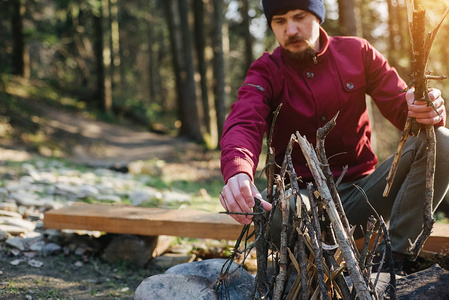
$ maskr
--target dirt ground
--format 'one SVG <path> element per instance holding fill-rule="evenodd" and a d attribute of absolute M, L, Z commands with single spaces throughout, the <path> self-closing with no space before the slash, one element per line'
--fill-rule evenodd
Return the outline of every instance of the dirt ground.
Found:
<path fill-rule="evenodd" d="M 157 273 L 127 264 L 109 264 L 98 258 L 92 257 L 81 264 L 79 258 L 72 255 L 68 256 L 63 255 L 43 257 L 35 257 L 44 265 L 39 268 L 31 267 L 24 262 L 16 266 L 11 264 L 11 255 L 6 254 L 2 251 L 0 258 L 0 299 L 114 299 L 133 299 L 134 291 L 143 279 Z"/>
<path fill-rule="evenodd" d="M 55 133 L 55 138 L 71 150 L 63 156 L 70 161 L 89 166 L 124 166 L 131 161 L 142 160 L 161 159 L 167 162 L 164 169 L 178 179 L 191 178 L 206 182 L 212 178 L 221 178 L 219 167 L 218 154 L 206 152 L 199 146 L 182 139 L 153 133 L 127 125 L 123 126 L 92 120 L 88 116 L 51 107 L 40 104 L 36 109 L 40 117 L 47 119 L 46 126 L 52 126 L 48 131 Z M 163 272 L 157 269 L 137 267 L 127 263 L 109 264 L 93 252 L 89 255 L 80 256 L 69 252 L 47 257 L 40 255 L 29 257 L 32 253 L 17 254 L 4 244 L 0 242 L 0 299 L 133 299 L 135 289 L 146 277 Z M 37 153 L 28 152 L 26 146 L 9 144 L 0 148 L 0 161 L 11 160 L 27 160 Z M 45 145 L 37 150 L 44 155 L 54 154 Z M 32 267 L 26 262 L 34 259 L 42 263 L 42 267 Z M 24 260 L 16 265 L 10 263 L 17 259 Z"/>
<path fill-rule="evenodd" d="M 33 253 L 25 253 L 18 256 L 9 248 L 0 242 L 0 299 L 133 299 L 135 289 L 146 277 L 163 272 L 164 270 L 146 267 L 137 267 L 127 263 L 109 264 L 93 252 L 88 255 L 79 256 L 69 251 L 53 256 L 38 255 L 32 258 Z M 125 165 L 129 162 L 141 159 L 159 158 L 167 161 L 166 167 L 173 176 L 195 178 L 199 181 L 220 177 L 218 154 L 204 152 L 199 146 L 182 139 L 169 137 L 126 126 L 120 126 L 92 120 L 85 116 L 62 111 L 49 107 L 40 107 L 50 121 L 48 124 L 59 134 L 58 138 L 71 147 L 71 153 L 66 158 L 85 165 L 98 166 Z M 449 255 L 428 255 L 419 258 L 417 262 L 405 266 L 407 272 L 417 272 L 438 263 L 447 270 L 449 266 Z M 32 154 L 21 146 L 15 149 L 15 145 L 8 145 L 8 149 L 0 148 L 0 160 L 27 160 Z M 32 267 L 27 262 L 34 259 L 42 263 L 42 267 Z M 51 154 L 51 149 L 38 149 L 43 154 Z M 22 262 L 11 264 L 17 258 Z"/>

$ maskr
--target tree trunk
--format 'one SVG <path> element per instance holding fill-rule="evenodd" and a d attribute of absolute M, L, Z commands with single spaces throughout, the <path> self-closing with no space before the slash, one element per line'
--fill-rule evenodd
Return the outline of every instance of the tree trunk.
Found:
<path fill-rule="evenodd" d="M 148 86 L 149 90 L 149 102 L 157 102 L 156 95 L 156 77 L 158 76 L 156 70 L 157 53 L 155 50 L 155 43 L 156 45 L 154 28 L 155 24 L 152 13 L 154 10 L 154 6 L 150 1 L 149 4 L 148 9 L 150 13 L 148 20 L 147 26 L 148 38 L 149 51 L 148 52 L 148 68 L 149 82 Z"/>
<path fill-rule="evenodd" d="M 98 16 L 94 16 L 94 23 L 96 40 L 95 47 L 96 64 L 97 74 L 97 101 L 98 107 L 107 113 L 111 113 L 112 109 L 111 75 L 110 72 L 111 61 L 110 50 L 110 43 L 109 45 L 110 37 L 108 28 L 109 20 L 108 0 L 100 0 L 101 8 Z"/>
<path fill-rule="evenodd" d="M 338 0 L 339 16 L 339 22 L 341 33 L 342 35 L 351 36 L 358 36 L 356 19 L 355 17 L 354 0 Z"/>
<path fill-rule="evenodd" d="M 249 5 L 249 0 L 242 0 L 242 4 L 240 8 L 241 10 L 242 21 L 242 25 L 244 29 L 245 51 L 245 73 L 247 72 L 253 61 L 253 55 L 252 51 L 253 45 L 253 39 L 250 30 L 250 26 Z"/>
<path fill-rule="evenodd" d="M 121 77 L 120 68 L 121 64 L 120 49 L 120 37 L 119 30 L 118 9 L 117 0 L 110 0 L 110 7 L 109 7 L 111 31 L 111 64 L 112 86 L 114 91 L 121 91 Z"/>
<path fill-rule="evenodd" d="M 25 76 L 26 72 L 27 67 L 25 61 L 25 43 L 23 29 L 23 15 L 25 10 L 25 6 L 23 5 L 22 0 L 12 0 L 12 10 L 11 23 L 13 43 L 13 74 L 21 76 Z"/>
<path fill-rule="evenodd" d="M 177 99 L 178 113 L 178 118 L 181 119 L 183 112 L 182 113 L 183 107 L 181 104 L 182 102 L 182 85 L 181 70 L 183 69 L 181 65 L 182 62 L 180 58 L 180 54 L 182 51 L 179 30 L 180 25 L 179 16 L 177 12 L 177 7 L 174 0 L 166 0 L 162 3 L 164 3 L 165 12 L 169 33 L 170 43 L 172 55 L 172 59 L 173 71 L 175 78 L 175 83 Z"/>
<path fill-rule="evenodd" d="M 214 53 L 213 65 L 214 81 L 213 85 L 214 89 L 215 104 L 217 119 L 218 139 L 220 140 L 223 132 L 223 128 L 226 114 L 226 105 L 225 82 L 223 44 L 222 26 L 223 26 L 223 0 L 213 0 L 213 22 L 212 41 Z"/>
<path fill-rule="evenodd" d="M 194 16 L 194 27 L 195 41 L 196 51 L 198 63 L 198 69 L 200 76 L 201 96 L 203 111 L 203 116 L 204 124 L 207 133 L 211 134 L 211 126 L 210 107 L 209 102 L 207 82 L 205 52 L 206 45 L 204 27 L 205 27 L 204 16 L 204 7 L 203 0 L 193 0 Z"/>
<path fill-rule="evenodd" d="M 187 0 L 178 0 L 181 25 L 182 42 L 183 50 L 181 53 L 183 57 L 185 69 L 182 73 L 183 85 L 183 96 L 184 94 L 182 105 L 184 106 L 183 113 L 181 120 L 181 129 L 180 133 L 187 136 L 197 142 L 203 142 L 203 137 L 201 131 L 201 123 L 199 117 L 198 106 L 196 94 L 196 87 L 194 77 L 194 70 L 192 48 L 191 36 L 188 18 L 188 9 Z"/>
<path fill-rule="evenodd" d="M 103 62 L 103 33 L 102 16 L 100 11 L 99 16 L 95 16 L 93 21 L 95 36 L 95 45 L 94 49 L 96 61 L 96 70 L 97 80 L 95 105 L 101 110 L 104 97 L 105 89 L 104 90 L 105 82 L 105 70 Z"/>

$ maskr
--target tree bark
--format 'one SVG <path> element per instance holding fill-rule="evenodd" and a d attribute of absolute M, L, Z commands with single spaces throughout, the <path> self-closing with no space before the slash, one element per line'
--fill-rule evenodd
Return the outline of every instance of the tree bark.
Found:
<path fill-rule="evenodd" d="M 184 135 L 197 142 L 203 142 L 203 138 L 201 130 L 196 93 L 196 89 L 194 77 L 194 71 L 191 36 L 188 18 L 188 9 L 187 0 L 178 0 L 181 28 L 181 40 L 183 49 L 180 54 L 182 55 L 183 62 L 185 68 L 181 74 L 183 85 L 182 110 L 180 135 Z"/>
<path fill-rule="evenodd" d="M 357 24 L 355 16 L 354 0 L 338 0 L 339 18 L 339 23 L 342 36 L 343 35 L 352 36 L 358 36 L 357 28 Z"/>
<path fill-rule="evenodd" d="M 193 0 L 194 20 L 194 27 L 195 43 L 198 65 L 198 69 L 200 76 L 201 98 L 202 102 L 203 114 L 203 123 L 205 127 L 207 133 L 211 134 L 211 124 L 210 107 L 209 102 L 207 81 L 205 53 L 206 44 L 204 26 L 205 28 L 204 15 L 204 7 L 203 0 Z"/>
<path fill-rule="evenodd" d="M 241 7 L 240 7 L 242 19 L 242 26 L 244 29 L 245 51 L 245 64 L 244 62 L 245 67 L 244 72 L 246 73 L 253 62 L 253 55 L 252 51 L 253 45 L 253 39 L 250 30 L 250 26 L 251 20 L 249 14 L 249 0 L 242 0 Z"/>
<path fill-rule="evenodd" d="M 21 76 L 25 76 L 26 71 L 25 56 L 25 41 L 23 29 L 23 16 L 25 8 L 21 0 L 12 0 L 12 10 L 11 23 L 13 43 L 13 52 L 12 50 L 13 58 L 13 74 Z"/>
<path fill-rule="evenodd" d="M 214 57 L 213 60 L 213 68 L 214 80 L 213 84 L 214 94 L 214 100 L 216 112 L 218 136 L 218 140 L 220 140 L 222 135 L 226 113 L 226 103 L 225 80 L 225 75 L 224 71 L 225 67 L 223 48 L 223 36 L 222 32 L 223 22 L 223 0 L 213 0 L 213 21 L 212 40 Z"/>

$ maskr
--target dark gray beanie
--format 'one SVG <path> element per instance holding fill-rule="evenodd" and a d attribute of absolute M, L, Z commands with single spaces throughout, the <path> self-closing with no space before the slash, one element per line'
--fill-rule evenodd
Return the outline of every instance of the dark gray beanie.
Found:
<path fill-rule="evenodd" d="M 324 5 L 323 0 L 262 0 L 263 9 L 269 26 L 271 29 L 271 21 L 274 14 L 278 11 L 282 9 L 300 9 L 314 14 L 320 20 L 320 24 L 324 23 L 325 15 L 325 9 Z"/>

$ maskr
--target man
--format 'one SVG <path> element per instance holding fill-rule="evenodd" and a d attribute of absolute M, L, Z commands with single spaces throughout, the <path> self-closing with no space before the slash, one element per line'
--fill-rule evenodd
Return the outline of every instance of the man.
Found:
<path fill-rule="evenodd" d="M 395 69 L 389 66 L 385 58 L 365 40 L 353 37 L 329 37 L 320 25 L 324 20 L 325 10 L 322 0 L 262 0 L 264 12 L 280 46 L 272 54 L 266 53 L 252 64 L 225 124 L 223 136 L 220 143 L 222 151 L 221 162 L 225 185 L 220 196 L 220 202 L 227 211 L 251 213 L 255 197 L 261 199 L 261 195 L 255 186 L 253 180 L 262 146 L 263 136 L 270 128 L 274 110 L 283 103 L 275 125 L 272 144 L 276 151 L 276 162 L 281 165 L 290 136 L 298 131 L 314 144 L 317 129 L 326 124 L 336 113 L 340 112 L 336 126 L 326 138 L 326 152 L 335 179 L 343 172 L 343 167 L 348 165 L 348 170 L 338 190 L 349 221 L 352 225 L 365 225 L 372 211 L 367 205 L 362 195 L 354 188 L 354 184 L 362 187 L 377 212 L 390 222 L 390 236 L 395 257 L 408 256 L 409 239 L 414 241 L 422 227 L 422 204 L 424 199 L 426 159 L 426 135 L 408 138 L 393 186 L 387 198 L 382 196 L 392 158 L 376 167 L 378 160 L 371 147 L 371 127 L 364 95 L 369 94 L 384 116 L 399 129 L 403 130 L 407 116 L 415 117 L 419 123 L 435 125 L 437 138 L 437 164 L 435 180 L 434 209 L 447 194 L 449 179 L 449 161 L 444 152 L 449 148 L 449 131 L 445 128 L 446 110 L 439 90 L 433 89 L 428 93 L 437 111 L 422 101 L 414 101 L 413 90 L 402 92 L 407 84 L 399 77 Z M 296 146 L 292 153 L 294 168 L 304 182 L 314 182 L 300 149 Z M 242 224 L 251 224 L 251 217 L 239 214 L 232 217 Z M 265 210 L 271 210 L 271 203 L 261 201 Z"/>

